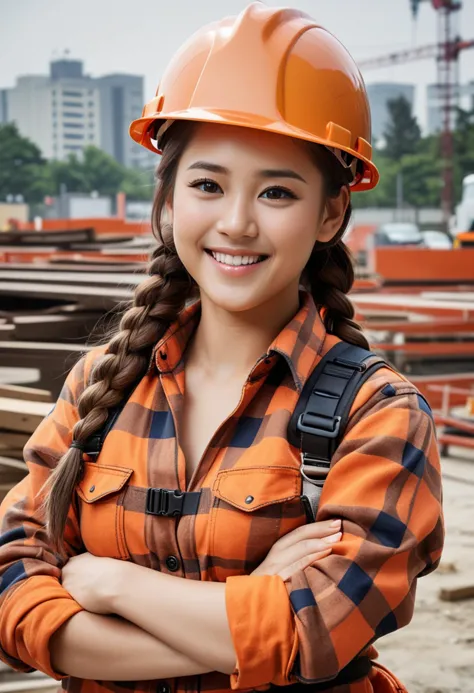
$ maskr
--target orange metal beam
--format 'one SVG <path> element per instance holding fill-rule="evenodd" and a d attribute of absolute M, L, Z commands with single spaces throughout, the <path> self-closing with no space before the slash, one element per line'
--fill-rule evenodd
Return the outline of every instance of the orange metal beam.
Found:
<path fill-rule="evenodd" d="M 371 250 L 369 263 L 372 271 L 381 276 L 384 282 L 416 283 L 425 282 L 464 282 L 474 283 L 474 248 L 438 250 L 405 246 L 400 248 L 390 247 L 376 247 Z"/>
<path fill-rule="evenodd" d="M 428 357 L 433 356 L 450 355 L 472 355 L 474 359 L 474 341 L 472 342 L 408 342 L 404 344 L 393 344 L 389 343 L 377 344 L 372 344 L 372 348 L 378 351 L 395 352 L 399 352 L 414 355 L 420 355 Z"/>
<path fill-rule="evenodd" d="M 438 320 L 429 320 L 421 322 L 399 321 L 371 321 L 367 320 L 363 321 L 363 325 L 364 329 L 376 331 L 386 331 L 406 334 L 429 335 L 451 334 L 462 333 L 474 333 L 474 320 L 470 321 L 458 320 L 440 319 Z"/>
<path fill-rule="evenodd" d="M 438 443 L 442 445 L 451 445 L 469 448 L 474 450 L 474 437 L 472 438 L 467 436 L 459 435 L 445 434 L 441 433 L 438 438 Z"/>
<path fill-rule="evenodd" d="M 434 417 L 435 423 L 439 425 L 445 425 L 459 430 L 464 432 L 469 433 L 474 435 L 474 422 L 472 423 L 457 418 L 446 416 L 434 413 Z"/>

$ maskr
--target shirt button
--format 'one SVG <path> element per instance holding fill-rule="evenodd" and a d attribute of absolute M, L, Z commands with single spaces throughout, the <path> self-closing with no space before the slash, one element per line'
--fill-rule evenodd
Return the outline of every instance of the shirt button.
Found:
<path fill-rule="evenodd" d="M 180 567 L 179 560 L 174 556 L 172 555 L 167 557 L 166 561 L 166 565 L 169 570 L 173 572 L 176 572 L 179 568 Z M 161 692 L 160 690 L 160 693 L 169 693 L 168 691 L 164 692 L 166 691 Z"/>
<path fill-rule="evenodd" d="M 158 693 L 170 693 L 171 690 L 169 685 L 165 683 L 162 683 L 158 685 Z"/>

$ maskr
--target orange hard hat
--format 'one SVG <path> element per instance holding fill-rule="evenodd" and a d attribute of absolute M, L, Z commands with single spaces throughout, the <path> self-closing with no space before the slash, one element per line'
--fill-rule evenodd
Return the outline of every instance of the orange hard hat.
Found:
<path fill-rule="evenodd" d="M 270 8 L 258 1 L 247 6 L 237 17 L 228 17 L 202 28 L 185 43 L 168 65 L 154 99 L 145 106 L 142 117 L 132 122 L 129 132 L 134 140 L 151 150 L 160 153 L 159 142 L 162 132 L 176 120 L 218 123 L 251 128 L 285 135 L 323 145 L 330 149 L 345 168 L 351 168 L 354 174 L 351 190 L 369 190 L 377 184 L 380 175 L 372 161 L 370 108 L 363 79 L 352 57 L 336 38 L 307 15 L 295 9 Z"/>

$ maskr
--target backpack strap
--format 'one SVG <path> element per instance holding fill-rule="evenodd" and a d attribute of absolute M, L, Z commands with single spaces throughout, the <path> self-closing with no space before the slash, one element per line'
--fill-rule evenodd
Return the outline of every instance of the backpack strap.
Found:
<path fill-rule="evenodd" d="M 306 382 L 288 426 L 288 439 L 290 443 L 301 450 L 301 472 L 303 479 L 303 492 L 302 499 L 309 521 L 315 519 L 323 486 L 329 470 L 332 457 L 343 437 L 353 402 L 362 384 L 378 369 L 387 365 L 385 361 L 369 350 L 341 341 L 329 350 L 318 364 Z"/>

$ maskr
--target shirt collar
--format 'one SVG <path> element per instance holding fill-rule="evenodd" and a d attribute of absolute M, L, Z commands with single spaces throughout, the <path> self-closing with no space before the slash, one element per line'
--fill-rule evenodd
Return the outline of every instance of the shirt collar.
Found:
<path fill-rule="evenodd" d="M 311 294 L 307 292 L 300 292 L 301 302 L 300 309 L 292 319 L 280 333 L 269 348 L 269 355 L 273 352 L 283 356 L 289 367 L 298 390 L 301 391 L 306 381 L 314 369 L 321 356 L 326 336 L 326 329 Z"/>
<path fill-rule="evenodd" d="M 320 357 L 326 336 L 326 331 L 311 294 L 302 291 L 300 309 L 292 319 L 283 329 L 270 346 L 267 353 L 263 357 L 278 354 L 284 358 L 290 369 L 298 391 L 301 390 Z M 181 312 L 176 321 L 168 329 L 154 349 L 152 361 L 161 373 L 173 371 L 181 360 L 188 344 L 199 322 L 201 311 L 200 301 L 196 301 Z"/>

